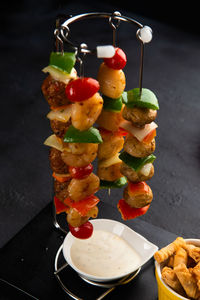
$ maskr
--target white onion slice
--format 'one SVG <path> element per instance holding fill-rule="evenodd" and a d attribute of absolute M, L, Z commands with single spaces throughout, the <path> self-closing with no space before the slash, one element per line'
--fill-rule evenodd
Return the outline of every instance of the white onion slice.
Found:
<path fill-rule="evenodd" d="M 57 120 L 63 122 L 68 122 L 68 120 L 69 120 L 71 116 L 71 112 L 72 104 L 69 104 L 66 108 L 58 110 L 52 110 L 47 114 L 47 118 L 51 120 Z"/>
<path fill-rule="evenodd" d="M 44 141 L 44 145 L 55 148 L 56 149 L 62 152 L 63 150 L 64 152 L 64 149 L 63 144 L 59 142 L 55 134 L 54 134 L 50 136 Z"/>
<path fill-rule="evenodd" d="M 102 46 L 98 46 L 96 47 L 97 53 L 97 57 L 100 58 L 110 58 L 114 56 L 115 54 L 115 48 L 111 45 L 104 45 Z"/>
<path fill-rule="evenodd" d="M 44 70 L 41 70 L 45 73 L 49 73 L 52 77 L 54 79 L 62 82 L 66 84 L 68 84 L 71 79 L 75 79 L 77 77 L 77 73 L 75 69 L 76 68 L 72 68 L 72 70 L 70 74 L 68 74 L 58 70 L 55 68 L 51 66 L 48 66 L 42 69 Z"/>
<path fill-rule="evenodd" d="M 138 128 L 134 126 L 131 122 L 125 120 L 121 124 L 120 122 L 120 127 L 131 133 L 134 136 L 141 142 L 150 132 L 158 127 L 158 125 L 154 122 L 149 123 L 151 124 L 146 124 L 144 128 Z"/>
<path fill-rule="evenodd" d="M 148 176 L 150 173 L 152 165 L 152 163 L 148 163 L 146 164 L 141 168 L 140 173 L 146 176 Z"/>
<path fill-rule="evenodd" d="M 105 160 L 99 161 L 99 167 L 108 167 L 115 164 L 120 163 L 122 162 L 120 158 L 119 157 L 119 153 L 118 153 L 112 157 Z"/>

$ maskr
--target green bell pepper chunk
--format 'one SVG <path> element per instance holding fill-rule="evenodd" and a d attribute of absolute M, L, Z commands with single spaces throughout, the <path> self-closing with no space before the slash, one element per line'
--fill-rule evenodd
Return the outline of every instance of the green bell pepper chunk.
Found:
<path fill-rule="evenodd" d="M 114 181 L 112 181 L 100 180 L 100 188 L 104 189 L 115 188 L 120 188 L 127 184 L 127 182 L 128 182 L 126 177 L 122 177 Z"/>
<path fill-rule="evenodd" d="M 60 52 L 51 52 L 50 56 L 50 60 L 49 65 L 65 73 L 70 74 L 73 67 L 74 67 L 76 60 L 75 53 L 69 52 L 64 52 L 63 54 Z"/>
<path fill-rule="evenodd" d="M 127 165 L 136 171 L 136 172 L 140 170 L 144 165 L 148 163 L 151 163 L 157 158 L 152 154 L 146 157 L 142 158 L 137 158 L 130 155 L 126 152 L 124 150 L 119 156 L 120 159 Z"/>
<path fill-rule="evenodd" d="M 81 131 L 77 129 L 72 125 L 70 125 L 70 126 L 66 132 L 64 138 L 64 142 L 71 143 L 102 143 L 103 141 L 101 136 L 99 130 L 93 127 L 91 127 L 87 130 L 85 131 Z"/>
<path fill-rule="evenodd" d="M 122 107 L 122 96 L 121 96 L 118 98 L 113 99 L 113 98 L 108 97 L 104 95 L 102 95 L 102 97 L 104 101 L 103 106 L 104 110 L 116 112 L 120 112 Z"/>
<path fill-rule="evenodd" d="M 139 107 L 147 108 L 155 110 L 158 110 L 159 108 L 158 100 L 157 99 L 154 93 L 148 89 L 144 88 L 142 88 L 142 92 L 140 96 L 140 90 L 139 88 L 135 88 L 131 90 L 130 90 L 126 92 L 126 91 L 122 93 L 122 97 L 123 101 L 128 108 Z"/>

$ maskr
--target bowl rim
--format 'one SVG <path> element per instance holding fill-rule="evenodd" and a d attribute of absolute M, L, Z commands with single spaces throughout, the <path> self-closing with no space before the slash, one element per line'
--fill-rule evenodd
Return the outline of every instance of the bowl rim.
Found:
<path fill-rule="evenodd" d="M 166 284 L 163 280 L 161 276 L 161 272 L 162 262 L 160 265 L 156 260 L 155 262 L 155 266 L 157 274 L 159 278 L 159 279 L 164 286 L 174 295 L 178 297 L 180 298 L 178 299 L 185 300 L 189 300 L 189 298 L 184 297 L 179 294 L 176 292 Z M 200 247 L 200 239 L 185 238 L 186 243 L 194 244 L 193 243 L 195 244 L 193 245 L 198 244 Z"/>
<path fill-rule="evenodd" d="M 141 264 L 137 266 L 134 270 L 124 273 L 123 274 L 111 277 L 100 277 L 89 274 L 82 271 L 76 267 L 72 261 L 70 253 L 70 249 L 69 249 L 65 251 L 65 242 L 66 244 L 68 239 L 72 239 L 74 240 L 77 238 L 74 238 L 70 232 L 66 235 L 66 236 L 63 243 L 63 255 L 68 264 L 72 267 L 72 269 L 78 273 L 81 277 L 84 277 L 92 281 L 98 282 L 99 281 L 103 282 L 108 281 L 112 281 L 120 279 L 131 274 L 147 262 L 153 255 Z M 155 249 L 154 254 L 158 249 L 157 245 L 154 244 L 148 240 L 143 236 L 135 231 L 125 224 L 119 221 L 114 220 L 110 219 L 98 218 L 100 219 L 89 220 L 92 224 L 105 222 L 109 223 L 118 224 L 122 225 L 124 228 L 130 232 L 132 232 L 140 238 L 145 242 L 152 246 L 151 247 Z M 124 241 L 128 242 L 125 238 Z M 70 247 L 71 249 L 71 244 Z"/>

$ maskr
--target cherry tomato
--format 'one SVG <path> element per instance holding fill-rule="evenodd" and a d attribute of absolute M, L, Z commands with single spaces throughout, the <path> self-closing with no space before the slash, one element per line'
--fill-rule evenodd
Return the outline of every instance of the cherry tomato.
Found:
<path fill-rule="evenodd" d="M 120 48 L 116 48 L 115 53 L 116 54 L 112 57 L 110 58 L 104 58 L 104 63 L 110 68 L 117 70 L 123 69 L 125 67 L 127 60 L 126 55 L 122 49 Z"/>
<path fill-rule="evenodd" d="M 93 232 L 93 226 L 89 221 L 87 222 L 82 225 L 78 227 L 74 227 L 69 224 L 69 227 L 71 234 L 77 238 L 82 239 L 86 239 L 90 237 L 91 237 L 91 236 Z"/>
<path fill-rule="evenodd" d="M 68 99 L 69 100 L 72 102 L 80 102 L 88 99 L 94 95 L 99 90 L 100 86 L 98 81 L 92 78 L 82 77 L 84 78 L 79 78 L 71 81 L 66 87 L 65 92 Z"/>
<path fill-rule="evenodd" d="M 133 208 L 128 205 L 125 201 L 124 199 L 120 199 L 118 204 L 118 208 L 121 213 L 123 219 L 126 220 L 133 219 L 140 216 L 144 215 L 148 210 L 150 206 L 151 205 L 144 206 L 146 207 L 138 208 Z"/>
<path fill-rule="evenodd" d="M 92 173 L 93 169 L 93 165 L 91 163 L 86 166 L 82 167 L 77 167 L 69 166 L 69 173 L 70 173 L 72 178 L 78 179 L 82 179 L 85 178 Z"/>

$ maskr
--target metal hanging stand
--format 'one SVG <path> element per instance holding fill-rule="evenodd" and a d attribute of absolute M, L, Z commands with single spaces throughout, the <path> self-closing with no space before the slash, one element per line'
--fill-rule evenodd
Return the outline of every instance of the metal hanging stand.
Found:
<path fill-rule="evenodd" d="M 123 277 L 122 279 L 109 282 L 105 283 L 101 282 L 95 282 L 87 279 L 83 277 L 81 277 L 84 281 L 90 285 L 92 285 L 106 289 L 106 291 L 102 293 L 94 300 L 101 300 L 114 290 L 118 286 L 127 284 L 137 277 L 136 276 L 140 273 L 141 267 L 134 272 L 128 275 Z M 66 280 L 66 276 L 62 275 L 62 271 L 68 267 L 69 269 L 70 267 L 67 263 L 60 265 L 60 260 L 64 259 L 63 258 L 62 252 L 63 248 L 63 245 L 61 245 L 57 252 L 55 259 L 54 266 L 55 269 L 54 274 L 58 282 L 62 288 L 64 292 L 70 296 L 72 298 L 78 300 L 83 300 L 85 299 L 81 298 L 68 288 L 65 282 Z"/>
<path fill-rule="evenodd" d="M 65 43 L 73 49 L 75 53 L 76 58 L 80 65 L 80 76 L 83 76 L 83 59 L 86 54 L 97 54 L 97 49 L 90 49 L 87 45 L 83 43 L 79 45 L 73 42 L 69 39 L 70 31 L 70 25 L 75 22 L 82 20 L 84 20 L 96 18 L 107 19 L 110 26 L 113 31 L 113 46 L 116 47 L 116 31 L 119 26 L 121 21 L 134 25 L 138 28 L 136 32 L 136 37 L 140 43 L 140 61 L 139 82 L 139 86 L 140 94 L 142 91 L 143 69 L 144 55 L 144 44 L 150 42 L 152 38 L 152 31 L 150 27 L 143 25 L 134 19 L 122 15 L 118 12 L 111 13 L 101 12 L 95 12 L 91 13 L 86 13 L 74 16 L 58 16 L 56 23 L 56 29 L 54 30 L 56 51 L 63 53 L 64 51 L 64 45 Z M 55 259 L 55 269 L 54 274 L 60 285 L 66 294 L 68 294 L 72 299 L 83 300 L 68 289 L 64 281 L 67 278 L 62 278 L 62 272 L 67 269 L 71 268 L 66 262 L 61 264 L 60 262 L 63 258 L 62 252 L 63 246 L 62 244 L 57 252 Z M 100 286 L 108 289 L 101 295 L 95 300 L 101 300 L 108 294 L 114 290 L 117 286 L 126 284 L 131 281 L 137 276 L 140 271 L 140 268 L 131 274 L 122 278 L 122 279 L 114 282 L 104 283 L 94 282 L 81 277 L 84 281 L 91 285 Z M 55 228 L 66 235 L 68 232 L 62 226 L 58 220 L 58 215 L 57 217 L 55 206 L 53 201 L 53 221 Z M 64 19 L 65 20 L 62 24 L 61 21 Z"/>
<path fill-rule="evenodd" d="M 144 44 L 150 42 L 152 38 L 152 30 L 149 26 L 143 25 L 135 19 L 122 15 L 117 11 L 112 13 L 102 12 L 98 12 L 86 13 L 74 16 L 61 15 L 57 17 L 56 22 L 56 28 L 54 31 L 56 51 L 61 53 L 64 52 L 64 42 L 73 49 L 76 55 L 77 60 L 80 65 L 80 76 L 83 76 L 84 71 L 83 64 L 83 60 L 86 54 L 96 54 L 98 50 L 94 49 L 90 49 L 85 43 L 78 44 L 74 42 L 69 39 L 70 31 L 70 25 L 75 22 L 83 20 L 100 18 L 101 19 L 107 19 L 110 26 L 113 31 L 113 46 L 116 47 L 116 31 L 119 26 L 121 21 L 126 22 L 137 27 L 136 36 L 140 43 L 140 57 L 139 80 L 139 89 L 141 95 L 142 89 L 143 74 L 144 56 Z M 55 227 L 61 231 L 66 234 L 68 232 L 58 223 L 56 212 L 53 204 L 53 211 L 54 223 Z M 143 31 L 146 31 L 145 37 Z M 62 23 L 63 19 L 65 21 Z"/>

